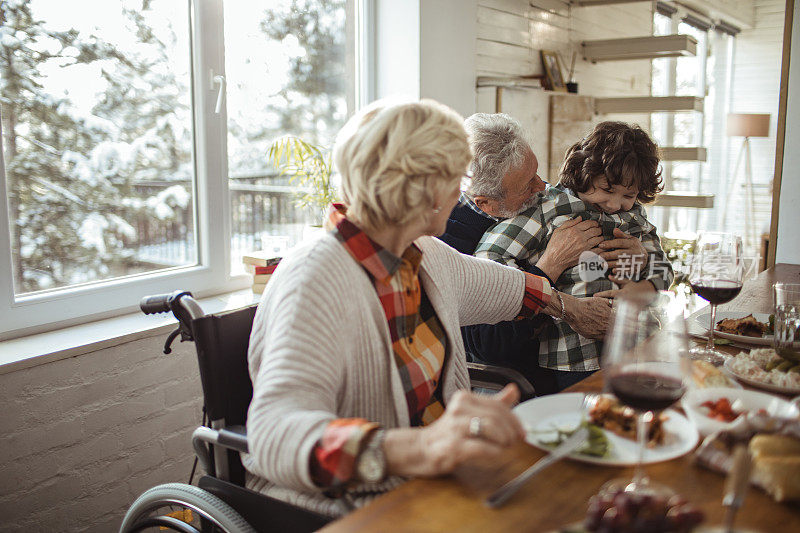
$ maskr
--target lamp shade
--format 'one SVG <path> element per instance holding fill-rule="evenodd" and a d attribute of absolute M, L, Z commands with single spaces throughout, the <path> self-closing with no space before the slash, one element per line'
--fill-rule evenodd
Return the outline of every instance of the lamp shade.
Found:
<path fill-rule="evenodd" d="M 726 132 L 729 137 L 739 136 L 744 137 L 769 137 L 769 132 L 770 114 L 753 114 L 729 113 L 727 117 L 727 128 Z"/>

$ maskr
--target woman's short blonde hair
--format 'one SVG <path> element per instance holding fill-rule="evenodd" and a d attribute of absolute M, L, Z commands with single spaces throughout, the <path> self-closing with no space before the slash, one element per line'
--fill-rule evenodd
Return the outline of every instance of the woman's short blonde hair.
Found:
<path fill-rule="evenodd" d="M 401 226 L 428 215 L 435 206 L 436 198 L 448 192 L 463 175 L 472 157 L 462 117 L 450 108 L 431 100 L 422 100 L 418 102 L 398 103 L 379 101 L 369 106 L 351 118 L 338 134 L 334 150 L 334 162 L 341 176 L 343 198 L 348 210 L 348 216 L 370 229 L 379 229 L 394 225 Z"/>

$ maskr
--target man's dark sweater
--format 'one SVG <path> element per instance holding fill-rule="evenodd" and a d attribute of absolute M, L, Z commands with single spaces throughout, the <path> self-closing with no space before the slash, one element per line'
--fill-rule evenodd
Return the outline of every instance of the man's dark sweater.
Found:
<path fill-rule="evenodd" d="M 534 386 L 538 394 L 548 394 L 556 391 L 556 385 L 552 374 L 538 365 L 539 342 L 536 332 L 541 321 L 549 318 L 538 316 L 530 319 L 504 322 L 493 325 L 486 324 L 461 327 L 462 336 L 468 356 L 476 362 L 491 364 L 512 368 L 524 374 Z M 462 201 L 454 208 L 449 217 L 445 232 L 439 238 L 463 254 L 472 255 L 485 231 L 495 224 L 497 220 L 477 211 L 474 207 L 467 204 L 462 194 Z M 529 266 L 528 272 L 550 279 L 537 266 Z"/>

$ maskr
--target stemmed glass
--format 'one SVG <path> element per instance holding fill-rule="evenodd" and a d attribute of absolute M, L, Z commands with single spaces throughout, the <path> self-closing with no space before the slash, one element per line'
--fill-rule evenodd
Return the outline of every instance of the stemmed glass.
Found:
<path fill-rule="evenodd" d="M 742 255 L 742 239 L 738 235 L 720 232 L 702 232 L 697 240 L 689 274 L 689 282 L 694 292 L 711 304 L 710 322 L 706 347 L 697 347 L 690 349 L 690 358 L 704 360 L 718 366 L 722 364 L 728 356 L 714 347 L 714 333 L 716 322 L 716 309 L 718 304 L 726 303 L 734 299 L 740 292 L 743 284 L 744 266 Z"/>
<path fill-rule="evenodd" d="M 623 490 L 658 495 L 669 495 L 673 492 L 664 486 L 650 482 L 645 473 L 642 465 L 650 428 L 655 416 L 678 401 L 684 394 L 691 374 L 683 306 L 671 293 L 662 291 L 654 294 L 636 294 L 615 299 L 612 323 L 604 347 L 602 364 L 606 378 L 606 389 L 613 393 L 621 403 L 633 409 L 637 416 L 638 460 L 633 480 L 619 479 L 608 482 L 603 489 L 607 491 Z"/>

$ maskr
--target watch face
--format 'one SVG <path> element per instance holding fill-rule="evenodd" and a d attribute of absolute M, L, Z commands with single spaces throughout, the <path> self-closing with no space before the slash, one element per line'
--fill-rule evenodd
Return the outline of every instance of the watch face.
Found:
<path fill-rule="evenodd" d="M 378 458 L 376 453 L 372 450 L 365 450 L 361 455 L 359 459 L 358 468 L 359 477 L 366 482 L 373 483 L 380 481 L 384 475 L 384 466 L 382 461 Z"/>

